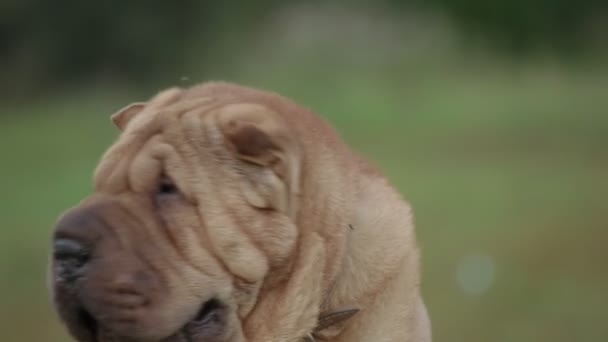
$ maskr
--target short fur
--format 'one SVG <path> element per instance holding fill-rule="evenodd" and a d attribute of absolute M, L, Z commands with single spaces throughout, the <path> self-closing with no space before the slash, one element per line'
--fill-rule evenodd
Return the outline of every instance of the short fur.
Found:
<path fill-rule="evenodd" d="M 95 193 L 70 212 L 90 210 L 103 219 L 106 224 L 92 235 L 71 223 L 59 233 L 96 241 L 95 256 L 88 268 L 95 271 L 80 282 L 80 296 L 87 310 L 101 322 L 102 330 L 95 338 L 102 342 L 126 337 L 138 341 L 181 341 L 176 333 L 195 314 L 200 304 L 214 295 L 226 303 L 230 310 L 226 329 L 220 336 L 199 341 L 254 342 L 294 342 L 313 332 L 320 312 L 355 306 L 361 311 L 342 324 L 324 330 L 316 336 L 319 341 L 348 342 L 430 341 L 430 325 L 420 292 L 419 256 L 410 206 L 376 169 L 348 148 L 329 125 L 317 115 L 276 94 L 227 83 L 208 83 L 185 89 L 168 89 L 147 102 L 126 107 L 111 118 L 124 131 L 102 159 L 95 174 Z M 56 300 L 59 311 L 74 336 L 83 342 L 90 338 L 79 329 L 57 279 Z M 128 321 L 116 319 L 125 313 L 106 300 L 111 297 L 124 304 L 125 292 L 135 293 L 143 301 L 133 304 Z M 155 195 L 159 183 L 168 177 L 180 191 L 179 196 Z M 69 220 L 70 211 L 62 220 Z"/>

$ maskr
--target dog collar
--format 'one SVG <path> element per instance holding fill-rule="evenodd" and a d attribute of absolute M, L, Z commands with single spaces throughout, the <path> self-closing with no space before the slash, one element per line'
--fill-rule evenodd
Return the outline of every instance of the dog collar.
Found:
<path fill-rule="evenodd" d="M 342 323 L 356 314 L 361 309 L 352 307 L 338 309 L 337 310 L 327 311 L 320 314 L 317 323 L 317 325 L 314 330 L 304 337 L 303 342 L 316 342 L 319 337 L 320 333 L 327 329 L 335 326 Z"/>

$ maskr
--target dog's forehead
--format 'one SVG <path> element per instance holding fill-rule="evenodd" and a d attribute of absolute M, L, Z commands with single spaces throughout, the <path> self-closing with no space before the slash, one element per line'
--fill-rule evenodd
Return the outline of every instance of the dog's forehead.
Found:
<path fill-rule="evenodd" d="M 140 114 L 135 118 L 138 124 L 133 124 L 130 130 L 136 130 L 144 126 L 166 125 L 175 119 L 180 117 L 187 112 L 195 111 L 202 115 L 224 105 L 242 103 L 248 103 L 257 102 L 268 95 L 264 92 L 224 82 L 209 82 L 186 88 L 173 87 L 162 91 L 147 101 L 145 107 Z M 153 123 L 153 121 L 162 121 L 159 123 Z"/>
<path fill-rule="evenodd" d="M 192 112 L 199 114 L 204 114 L 220 104 L 217 98 L 206 96 L 185 96 L 185 92 L 180 89 L 171 89 L 161 93 L 147 102 L 143 109 L 132 121 L 127 127 L 122 135 L 120 140 L 140 139 L 157 133 L 164 128 L 169 127 L 175 122 L 180 120 L 185 113 Z"/>
<path fill-rule="evenodd" d="M 143 127 L 153 125 L 155 120 L 156 122 L 163 111 L 163 109 L 174 104 L 179 103 L 182 96 L 183 90 L 179 88 L 171 88 L 161 92 L 146 102 L 145 106 L 141 112 L 133 119 L 133 123 L 127 131 L 136 132 L 140 131 Z"/>
<path fill-rule="evenodd" d="M 140 149 L 153 137 L 168 131 L 173 131 L 172 127 L 178 128 L 184 125 L 197 126 L 191 119 L 198 116 L 204 116 L 226 105 L 244 102 L 253 102 L 247 89 L 229 84 L 219 83 L 213 83 L 184 88 L 173 87 L 160 92 L 146 102 L 144 108 L 132 118 L 119 137 L 106 152 L 100 164 L 115 164 L 119 158 L 123 160 L 124 154 L 129 154 Z M 216 141 L 222 140 L 217 137 L 219 133 L 209 128 L 196 133 Z M 105 165 L 98 165 L 100 169 L 106 169 Z M 173 137 L 175 133 L 169 134 L 165 138 Z M 190 113 L 196 115 L 186 115 Z M 186 118 L 190 120 L 181 120 Z"/>
<path fill-rule="evenodd" d="M 172 88 L 161 93 L 146 103 L 146 107 L 132 119 L 118 138 L 106 152 L 99 163 L 94 176 L 95 188 L 99 189 L 103 188 L 107 191 L 118 191 L 126 186 L 131 172 L 133 163 L 128 161 L 145 148 L 148 156 L 152 155 L 151 159 L 164 159 L 173 149 L 167 147 L 178 141 L 183 141 L 180 134 L 184 134 L 183 125 L 194 127 L 199 125 L 184 121 L 186 113 L 196 113 L 190 119 L 199 115 L 204 115 L 223 105 L 222 101 L 216 97 L 205 96 L 201 93 L 185 96 L 184 89 Z M 205 129 L 196 131 L 197 138 L 217 142 L 222 140 L 217 134 L 216 130 Z"/>

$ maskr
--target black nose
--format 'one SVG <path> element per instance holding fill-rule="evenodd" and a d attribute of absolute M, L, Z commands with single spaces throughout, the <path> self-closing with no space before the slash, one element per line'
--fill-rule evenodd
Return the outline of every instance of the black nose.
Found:
<path fill-rule="evenodd" d="M 53 256 L 55 264 L 55 274 L 63 280 L 71 281 L 79 277 L 82 273 L 83 268 L 89 260 L 89 254 L 88 249 L 79 242 L 72 239 L 62 238 L 54 241 L 53 252 Z"/>
<path fill-rule="evenodd" d="M 101 222 L 98 217 L 96 206 L 87 206 L 85 207 L 77 207 L 68 211 L 60 218 L 55 227 L 52 244 L 52 254 L 54 269 L 56 280 L 65 281 L 73 280 L 81 275 L 90 258 L 94 244 L 98 239 L 101 228 Z"/>

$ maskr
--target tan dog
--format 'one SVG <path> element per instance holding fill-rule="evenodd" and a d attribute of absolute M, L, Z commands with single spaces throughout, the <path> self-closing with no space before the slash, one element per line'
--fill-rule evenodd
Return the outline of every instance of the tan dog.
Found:
<path fill-rule="evenodd" d="M 207 83 L 189 89 L 168 89 L 146 103 L 134 103 L 111 117 L 123 133 L 102 159 L 94 176 L 95 193 L 63 216 L 55 228 L 52 272 L 54 296 L 58 312 L 73 336 L 80 341 L 112 341 L 289 342 L 307 340 L 342 342 L 430 341 L 430 325 L 420 293 L 419 255 L 409 206 L 375 169 L 350 150 L 324 120 L 278 95 L 226 83 Z"/>

